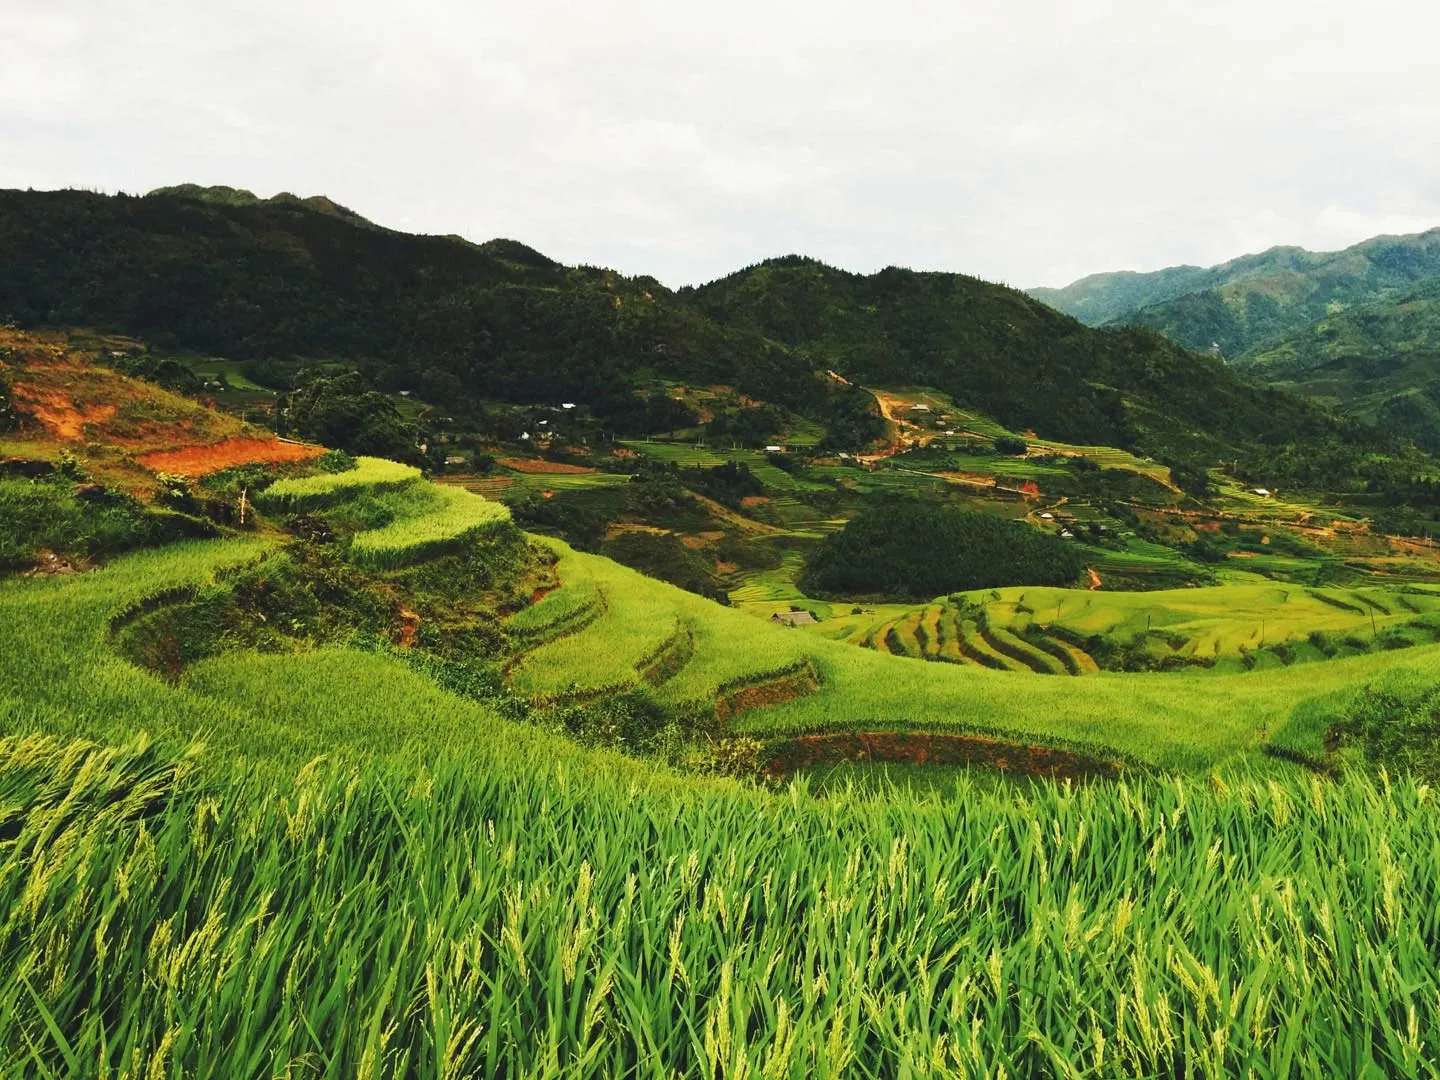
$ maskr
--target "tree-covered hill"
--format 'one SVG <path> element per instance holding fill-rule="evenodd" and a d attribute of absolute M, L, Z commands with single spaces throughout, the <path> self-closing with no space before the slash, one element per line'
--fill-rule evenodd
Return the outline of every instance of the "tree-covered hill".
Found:
<path fill-rule="evenodd" d="M 1017 291 L 962 275 L 890 268 L 869 276 L 848 273 L 811 260 L 793 256 L 761 263 L 693 291 L 695 303 L 722 326 L 754 332 L 812 357 L 813 365 L 836 370 L 855 381 L 880 385 L 934 385 L 961 404 L 993 416 L 1009 427 L 1076 442 L 1142 448 L 1161 457 L 1213 456 L 1219 447 L 1323 437 L 1337 433 L 1335 423 L 1315 409 L 1237 377 L 1222 361 L 1187 351 L 1146 329 L 1093 330 Z"/>
<path fill-rule="evenodd" d="M 325 198 L 258 197 L 234 189 L 180 187 L 138 197 L 70 191 L 0 193 L 0 316 L 24 325 L 89 326 L 137 335 L 157 344 L 238 358 L 342 360 L 384 390 L 413 389 L 430 401 L 587 402 L 600 417 L 634 414 L 636 389 L 663 377 L 703 385 L 721 384 L 828 423 L 859 395 L 825 373 L 872 385 L 930 384 L 1013 428 L 1076 442 L 1136 447 L 1169 461 L 1245 457 L 1257 449 L 1321 440 L 1372 446 L 1374 433 L 1345 427 L 1301 400 L 1253 385 L 1213 358 L 1191 354 L 1147 329 L 1092 330 L 1017 291 L 961 275 L 891 269 L 863 277 L 795 256 L 754 266 L 699 289 L 669 290 L 656 281 L 589 267 L 567 268 L 512 240 L 477 245 L 455 237 L 415 236 L 380 228 Z"/>
<path fill-rule="evenodd" d="M 1149 326 L 1187 347 L 1203 351 L 1217 344 L 1224 356 L 1233 360 L 1331 313 L 1357 305 L 1398 298 L 1426 278 L 1440 276 L 1440 231 L 1439 227 L 1420 234 L 1376 237 L 1338 252 L 1313 252 L 1297 247 L 1277 247 L 1208 268 L 1177 267 L 1146 274 L 1124 273 L 1091 275 L 1061 289 L 1032 289 L 1031 295 L 1092 325 L 1122 323 Z"/>
<path fill-rule="evenodd" d="M 1440 450 L 1440 278 L 1434 278 L 1396 301 L 1375 303 L 1329 315 L 1237 361 L 1236 367 L 1259 379 L 1307 396 L 1333 402 L 1343 410 L 1406 436 L 1433 452 Z"/>

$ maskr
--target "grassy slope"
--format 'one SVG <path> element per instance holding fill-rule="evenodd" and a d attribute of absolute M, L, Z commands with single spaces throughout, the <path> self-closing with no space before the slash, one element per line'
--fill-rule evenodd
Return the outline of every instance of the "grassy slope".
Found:
<path fill-rule="evenodd" d="M 560 693 L 572 688 L 638 682 L 637 665 L 682 625 L 696 636 L 695 658 L 659 691 L 671 700 L 705 699 L 722 683 L 753 678 L 807 660 L 821 677 L 821 689 L 795 700 L 743 713 L 736 728 L 763 733 L 821 730 L 984 730 L 1014 733 L 1034 740 L 1093 744 L 1111 748 L 1142 761 L 1184 769 L 1200 769 L 1260 745 L 1266 733 L 1282 728 L 1299 701 L 1359 683 L 1398 666 L 1440 674 L 1440 646 L 1248 673 L 1103 674 L 1078 680 L 1053 679 L 967 666 L 922 663 L 861 649 L 811 633 L 776 627 L 657 582 L 601 558 L 571 551 L 558 543 L 561 582 L 575 578 L 595 582 L 607 597 L 604 614 L 579 633 L 532 652 L 517 673 L 517 685 L 531 693 Z M 1345 612 L 1314 602 L 1299 619 L 1345 617 Z M 1134 605 L 1144 597 L 1107 596 L 1098 602 Z M 1204 591 L 1185 590 L 1174 604 Z M 1071 592 L 1081 604 L 1095 594 Z"/>
<path fill-rule="evenodd" d="M 12 826 L 0 848 L 0 1069 L 15 1075 L 79 1075 L 79 1060 L 113 1072 L 261 1078 L 314 1071 L 320 1046 L 330 1075 L 563 1075 L 579 1077 L 740 1075 L 900 1075 L 923 1059 L 977 1075 L 1146 1075 L 1211 1054 L 1216 1075 L 1287 1074 L 1299 1054 L 1318 1076 L 1336 1061 L 1371 1063 L 1369 1075 L 1417 1075 L 1440 1043 L 1439 974 L 1428 922 L 1440 895 L 1436 808 L 1414 786 L 1278 781 L 993 791 L 952 776 L 943 802 L 892 792 L 815 800 L 798 787 L 781 798 L 579 748 L 446 693 L 395 660 L 337 648 L 284 656 L 235 653 L 199 664 L 175 687 L 127 665 L 107 649 L 106 621 L 130 602 L 264 554 L 263 543 L 200 543 L 129 556 L 84 577 L 0 582 L 0 621 L 16 631 L 0 659 L 0 735 L 40 732 L 124 742 L 143 729 L 172 743 L 203 736 L 211 750 L 178 763 L 167 752 L 0 740 L 0 801 Z M 810 653 L 829 684 L 799 704 L 830 715 L 849 687 L 880 707 L 923 700 L 1037 715 L 1132 702 L 1131 738 L 1180 740 L 1233 729 L 1215 691 L 1172 679 L 1047 680 L 914 664 L 774 629 L 562 548 L 564 572 L 611 587 L 609 618 L 623 618 L 642 588 L 696 622 L 707 654 L 729 639 L 752 651 L 729 658 L 741 668 L 786 646 Z M 1329 680 L 1362 678 L 1374 664 L 1312 666 L 1302 691 L 1288 671 L 1229 682 L 1291 701 Z M 1151 716 L 1187 705 L 1189 732 Z"/>
<path fill-rule="evenodd" d="M 1239 356 L 1269 339 L 1297 329 L 1325 314 L 1331 305 L 1350 305 L 1398 296 L 1420 279 L 1440 275 L 1440 229 L 1420 234 L 1376 237 L 1338 252 L 1312 252 L 1292 247 L 1278 247 L 1208 268 L 1176 267 L 1145 274 L 1095 274 L 1062 289 L 1031 289 L 1031 295 L 1092 325 L 1125 320 L 1153 327 L 1191 348 L 1204 349 L 1217 340 L 1227 356 Z"/>
<path fill-rule="evenodd" d="M 1236 367 L 1253 377 L 1309 397 L 1336 404 L 1345 411 L 1412 438 L 1431 451 L 1440 446 L 1440 304 L 1440 281 L 1440 277 L 1394 302 L 1372 304 L 1331 314 L 1237 360 Z"/>
<path fill-rule="evenodd" d="M 1376 1075 L 1416 1075 L 1440 1043 L 1440 975 L 1428 922 L 1440 895 L 1436 808 L 1415 786 L 1281 779 L 996 791 L 950 775 L 944 801 L 889 791 L 816 800 L 798 786 L 781 798 L 578 747 L 446 693 L 396 659 L 339 648 L 276 656 L 236 651 L 198 664 L 173 686 L 120 661 L 107 645 L 108 620 L 139 600 L 264 555 L 266 544 L 251 540 L 189 544 L 129 556 L 83 577 L 0 581 L 0 623 L 13 630 L 0 659 L 0 736 L 34 732 L 124 742 L 147 730 L 169 747 L 107 749 L 32 738 L 0 743 L 0 1070 L 21 1075 L 77 1075 L 81 1059 L 113 1072 L 260 1078 L 313 1071 L 322 1046 L 328 1074 L 650 1076 L 659 1062 L 668 1075 L 900 1075 L 923 1059 L 972 1075 L 1145 1075 L 1210 1054 L 1215 1076 L 1359 1062 Z M 1182 676 L 1043 679 L 889 658 L 765 624 L 557 544 L 565 586 L 517 621 L 532 630 L 604 595 L 600 620 L 570 639 L 595 655 L 641 656 L 675 623 L 694 634 L 696 658 L 660 689 L 677 700 L 713 694 L 719 681 L 805 656 L 827 681 L 816 695 L 744 716 L 750 727 L 843 725 L 858 701 L 892 721 L 922 702 L 933 725 L 1030 718 L 1065 739 L 1097 737 L 1149 759 L 1203 766 L 1305 697 L 1382 671 L 1386 656 L 1197 683 Z M 532 655 L 531 679 L 582 671 L 583 649 Z M 200 737 L 211 750 L 176 762 L 168 748 Z M 1440 660 L 1430 648 L 1411 657 L 1433 678 Z"/>

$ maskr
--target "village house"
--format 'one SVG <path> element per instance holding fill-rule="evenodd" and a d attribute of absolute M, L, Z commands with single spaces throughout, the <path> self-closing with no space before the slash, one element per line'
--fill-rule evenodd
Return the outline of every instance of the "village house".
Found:
<path fill-rule="evenodd" d="M 792 627 L 813 624 L 818 622 L 808 610 L 776 612 L 769 618 L 771 622 Z"/>

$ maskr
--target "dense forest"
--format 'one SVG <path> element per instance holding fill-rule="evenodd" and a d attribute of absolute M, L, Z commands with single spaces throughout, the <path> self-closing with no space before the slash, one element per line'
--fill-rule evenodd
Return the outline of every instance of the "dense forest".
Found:
<path fill-rule="evenodd" d="M 830 448 L 853 447 L 881 430 L 866 398 L 825 373 L 875 385 L 929 384 L 1016 429 L 1070 441 L 1135 448 L 1175 465 L 1202 465 L 1224 457 L 1262 472 L 1276 468 L 1279 448 L 1319 441 L 1350 447 L 1357 461 L 1377 446 L 1379 435 L 1292 397 L 1248 382 L 1215 359 L 1187 352 L 1147 329 L 1092 330 L 1014 290 L 962 275 L 889 269 L 864 277 L 795 256 L 772 260 L 700 288 L 669 290 L 653 279 L 563 266 L 512 240 L 473 244 L 455 237 L 411 236 L 375 226 L 327 199 L 259 198 L 231 189 L 183 188 L 140 197 L 79 192 L 0 191 L 0 315 L 24 326 L 81 325 L 136 334 L 160 348 L 191 349 L 282 368 L 339 360 L 379 391 L 406 389 L 458 411 L 488 401 L 540 402 L 583 401 L 616 431 L 635 434 L 676 419 L 637 392 L 659 378 L 731 386 L 751 398 L 813 418 L 826 426 Z"/>
<path fill-rule="evenodd" d="M 1020 523 L 981 513 L 914 501 L 898 500 L 865 510 L 840 531 L 827 537 L 810 558 L 800 586 L 807 594 L 821 596 L 865 595 L 905 600 L 925 600 L 950 592 L 1015 585 L 1072 585 L 1084 571 L 1083 561 L 1065 541 Z"/>

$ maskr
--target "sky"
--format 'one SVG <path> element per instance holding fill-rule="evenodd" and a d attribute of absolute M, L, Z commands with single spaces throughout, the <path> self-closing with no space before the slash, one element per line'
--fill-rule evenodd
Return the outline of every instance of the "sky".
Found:
<path fill-rule="evenodd" d="M 1413 232 L 1440 225 L 1440 97 L 1434 79 L 1440 8 L 1433 0 L 766 0 L 404 0 L 43 0 L 0 0 L 0 186 L 138 192 L 184 182 L 328 196 L 380 224 L 407 231 L 518 239 L 560 260 L 653 275 L 669 286 L 703 282 L 764 258 L 797 251 L 861 273 L 892 265 L 964 272 L 1022 287 L 1063 284 L 1088 272 L 1213 263 L 1283 242 L 1328 251 L 1383 232 Z"/>

